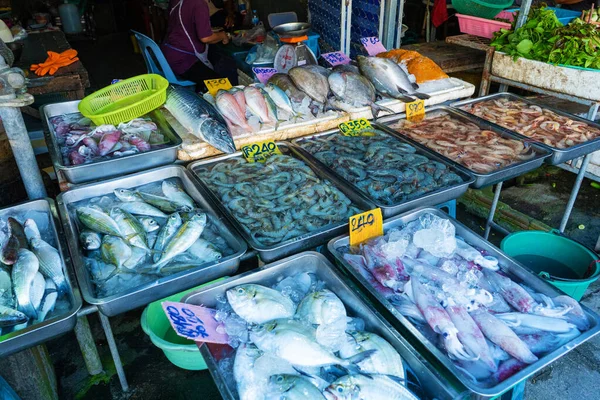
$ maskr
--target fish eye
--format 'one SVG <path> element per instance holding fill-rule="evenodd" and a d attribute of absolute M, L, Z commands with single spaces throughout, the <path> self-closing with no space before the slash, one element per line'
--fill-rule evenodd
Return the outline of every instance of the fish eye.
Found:
<path fill-rule="evenodd" d="M 278 376 L 276 380 L 277 380 L 278 383 L 282 383 L 284 380 L 283 376 Z"/>
<path fill-rule="evenodd" d="M 245 290 L 242 288 L 238 288 L 237 291 L 238 294 L 241 295 L 245 293 Z"/>
<path fill-rule="evenodd" d="M 342 393 L 344 390 L 344 389 L 342 386 L 338 386 L 336 390 L 337 390 L 338 393 Z"/>

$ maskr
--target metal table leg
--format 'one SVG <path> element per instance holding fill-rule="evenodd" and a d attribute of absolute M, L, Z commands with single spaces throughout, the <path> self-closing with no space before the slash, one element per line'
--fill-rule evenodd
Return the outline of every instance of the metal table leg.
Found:
<path fill-rule="evenodd" d="M 577 176 L 574 186 L 573 186 L 569 200 L 559 228 L 560 232 L 564 232 L 569 219 L 580 188 L 588 165 L 592 157 L 592 154 L 589 154 L 584 157 Z"/>
<path fill-rule="evenodd" d="M 495 212 L 499 201 L 501 190 L 502 190 L 503 182 L 501 182 L 496 185 L 493 199 L 488 216 L 486 223 L 484 235 L 484 239 L 488 239 L 492 226 Z"/>
<path fill-rule="evenodd" d="M 126 378 L 122 363 L 120 357 L 108 318 L 100 312 L 98 312 L 99 317 L 106 336 L 111 353 L 120 382 L 123 391 L 127 392 L 129 388 Z"/>

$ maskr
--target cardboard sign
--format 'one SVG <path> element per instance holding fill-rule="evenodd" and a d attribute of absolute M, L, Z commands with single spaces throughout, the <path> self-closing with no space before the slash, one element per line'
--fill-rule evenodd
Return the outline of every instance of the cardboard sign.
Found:
<path fill-rule="evenodd" d="M 383 235 L 383 220 L 380 207 L 366 212 L 349 217 L 349 231 L 350 245 L 353 246 L 357 245 L 369 239 Z"/>
<path fill-rule="evenodd" d="M 271 140 L 267 140 L 265 141 L 257 142 L 249 145 L 243 146 L 241 150 L 244 157 L 248 162 L 263 162 L 273 154 L 282 154 L 275 142 Z"/>
<path fill-rule="evenodd" d="M 345 53 L 338 51 L 334 52 L 322 54 L 321 55 L 322 59 L 323 58 L 332 66 L 342 65 L 347 64 L 351 62 L 351 60 Z"/>
<path fill-rule="evenodd" d="M 416 122 L 420 121 L 424 118 L 425 114 L 425 109 L 424 100 L 419 99 L 417 100 L 406 104 L 406 119 L 412 122 Z"/>
<path fill-rule="evenodd" d="M 363 45 L 365 49 L 370 56 L 375 56 L 378 54 L 386 51 L 385 47 L 382 44 L 377 37 L 368 37 L 364 38 L 361 38 L 361 42 Z"/>
<path fill-rule="evenodd" d="M 209 92 L 212 96 L 216 96 L 216 94 L 220 89 L 227 90 L 231 89 L 232 87 L 231 83 L 229 82 L 228 78 L 222 78 L 218 79 L 204 80 L 204 82 Z"/>
<path fill-rule="evenodd" d="M 275 74 L 277 73 L 277 69 L 273 68 L 269 68 L 253 67 L 252 69 L 255 74 L 257 78 L 261 83 L 266 84 L 270 77 Z"/>
<path fill-rule="evenodd" d="M 364 118 L 361 118 L 356 120 L 352 120 L 344 123 L 339 123 L 338 127 L 344 136 L 374 136 L 373 132 L 369 132 L 369 129 L 372 129 L 370 122 Z"/>
<path fill-rule="evenodd" d="M 173 328 L 178 335 L 185 338 L 199 342 L 204 342 L 225 344 L 228 343 L 228 335 L 218 331 L 219 324 L 214 318 L 216 310 L 204 307 L 176 302 L 165 301 L 161 304 Z"/>

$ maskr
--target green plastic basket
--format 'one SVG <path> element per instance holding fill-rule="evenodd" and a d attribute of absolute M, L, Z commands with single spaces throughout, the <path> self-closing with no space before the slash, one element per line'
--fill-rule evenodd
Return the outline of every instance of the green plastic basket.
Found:
<path fill-rule="evenodd" d="M 504 9 L 512 6 L 514 0 L 452 0 L 452 5 L 455 9 L 457 13 L 488 19 L 493 19 Z"/>
<path fill-rule="evenodd" d="M 79 103 L 78 108 L 82 115 L 92 120 L 94 124 L 99 125 L 108 124 L 117 125 L 122 122 L 127 122 L 146 114 L 164 104 L 166 100 L 166 91 L 169 84 L 167 80 L 158 74 L 143 74 L 114 84 L 97 91 L 86 97 Z"/>

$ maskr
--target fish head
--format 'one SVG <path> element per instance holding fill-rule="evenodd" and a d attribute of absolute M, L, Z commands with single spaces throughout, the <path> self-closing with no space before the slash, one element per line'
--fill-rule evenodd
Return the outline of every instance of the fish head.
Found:
<path fill-rule="evenodd" d="M 229 302 L 234 309 L 238 306 L 242 306 L 249 303 L 253 302 L 257 292 L 256 288 L 252 285 L 241 285 L 228 290 L 227 290 L 226 294 Z"/>
<path fill-rule="evenodd" d="M 189 221 L 200 225 L 205 226 L 207 222 L 207 214 L 205 213 L 197 212 L 199 213 L 195 213 L 190 217 Z"/>
<path fill-rule="evenodd" d="M 95 232 L 89 231 L 85 231 L 81 233 L 81 239 L 82 245 L 85 250 L 94 250 L 99 248 L 101 244 L 101 240 L 99 235 Z"/>
<path fill-rule="evenodd" d="M 137 200 L 137 196 L 133 190 L 122 188 L 118 188 L 113 191 L 113 192 L 118 199 L 126 202 L 133 201 Z"/>
<path fill-rule="evenodd" d="M 328 400 L 339 400 L 359 398 L 360 387 L 356 384 L 350 379 L 341 378 L 334 382 L 329 386 L 325 389 L 324 393 L 323 393 Z"/>
<path fill-rule="evenodd" d="M 179 225 L 182 223 L 182 219 L 180 214 L 177 211 L 169 216 L 167 220 L 167 224 L 171 225 L 175 224 Z"/>
<path fill-rule="evenodd" d="M 152 232 L 156 230 L 160 227 L 158 223 L 155 219 L 151 218 L 140 218 L 140 222 L 141 222 L 146 232 Z"/>
<path fill-rule="evenodd" d="M 217 149 L 226 153 L 234 153 L 236 150 L 231 134 L 224 124 L 209 117 L 204 123 L 206 126 L 203 130 L 203 136 L 206 141 Z M 255 87 L 254 89 L 258 91 Z"/>
<path fill-rule="evenodd" d="M 298 377 L 293 375 L 283 374 L 276 374 L 278 375 L 273 375 L 269 378 L 268 389 L 269 392 L 283 393 L 287 392 L 292 389 L 295 384 Z"/>

